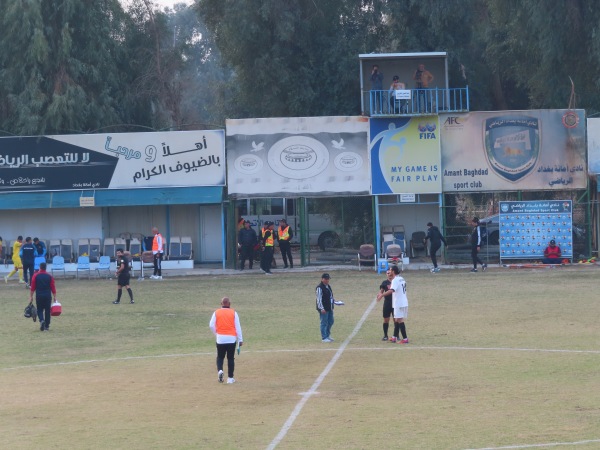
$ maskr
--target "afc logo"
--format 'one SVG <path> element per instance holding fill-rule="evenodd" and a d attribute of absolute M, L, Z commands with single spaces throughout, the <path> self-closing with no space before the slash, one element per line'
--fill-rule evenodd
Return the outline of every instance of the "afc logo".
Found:
<path fill-rule="evenodd" d="M 458 116 L 449 116 L 444 122 L 444 126 L 462 125 L 462 118 Z"/>

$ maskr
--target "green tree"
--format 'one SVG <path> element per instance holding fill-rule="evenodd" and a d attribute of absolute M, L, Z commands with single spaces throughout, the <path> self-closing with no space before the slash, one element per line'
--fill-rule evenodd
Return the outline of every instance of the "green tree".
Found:
<path fill-rule="evenodd" d="M 3 32 L 0 38 L 0 123 L 4 130 L 17 135 L 30 134 L 83 132 L 95 129 L 105 124 L 119 121 L 119 102 L 123 88 L 118 62 L 122 52 L 122 30 L 124 22 L 123 10 L 117 0 L 98 0 L 91 2 L 82 2 L 78 0 L 41 1 L 3 0 L 0 4 L 3 13 L 0 22 Z"/>
<path fill-rule="evenodd" d="M 370 40 L 369 21 L 374 12 L 358 2 L 343 0 L 333 0 L 326 2 L 315 2 L 311 0 L 265 0 L 258 3 L 251 0 L 198 0 L 199 11 L 211 32 L 226 64 L 233 68 L 236 80 L 229 90 L 228 117 L 260 117 L 356 114 L 360 111 L 357 51 L 366 49 L 365 43 Z"/>

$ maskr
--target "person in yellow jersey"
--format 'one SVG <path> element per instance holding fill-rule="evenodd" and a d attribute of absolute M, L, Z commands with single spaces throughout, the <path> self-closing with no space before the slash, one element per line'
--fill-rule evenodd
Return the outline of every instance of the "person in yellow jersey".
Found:
<path fill-rule="evenodd" d="M 229 297 L 224 297 L 221 301 L 221 308 L 216 310 L 213 314 L 210 321 L 209 326 L 216 338 L 217 357 L 216 361 L 218 374 L 218 381 L 223 384 L 224 378 L 224 374 L 223 369 L 225 356 L 227 357 L 228 367 L 228 373 L 227 384 L 232 384 L 235 382 L 234 375 L 235 364 L 234 359 L 236 344 L 238 341 L 240 348 L 243 344 L 243 340 L 242 331 L 238 314 L 235 310 L 231 308 Z"/>
<path fill-rule="evenodd" d="M 292 257 L 290 241 L 293 236 L 293 232 L 291 228 L 287 223 L 286 219 L 282 218 L 279 222 L 278 231 L 277 235 L 280 249 L 284 265 L 284 269 L 288 267 L 288 260 L 289 262 L 289 267 L 293 269 L 293 261 Z"/>
<path fill-rule="evenodd" d="M 19 275 L 19 283 L 26 283 L 23 279 L 23 267 L 22 262 L 20 257 L 20 253 L 21 247 L 23 243 L 23 237 L 19 235 L 17 239 L 13 245 L 12 259 L 14 266 L 13 270 L 6 276 L 4 277 L 5 283 L 8 283 L 8 279 L 12 277 L 17 271 Z"/>

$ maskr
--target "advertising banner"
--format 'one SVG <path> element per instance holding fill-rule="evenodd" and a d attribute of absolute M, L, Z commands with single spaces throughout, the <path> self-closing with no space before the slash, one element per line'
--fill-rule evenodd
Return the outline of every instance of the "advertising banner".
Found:
<path fill-rule="evenodd" d="M 368 152 L 368 117 L 309 117 L 305 118 L 273 118 L 226 120 L 226 137 L 228 168 L 228 192 L 231 197 L 282 197 L 305 196 L 327 196 L 345 194 L 368 195 L 370 183 Z"/>
<path fill-rule="evenodd" d="M 548 200 L 544 201 L 532 201 L 500 202 L 499 219 L 500 253 L 501 259 L 544 259 L 544 251 L 549 244 L 549 240 L 555 240 L 562 252 L 562 257 L 571 259 L 573 255 L 572 210 L 572 202 L 568 200 Z"/>
<path fill-rule="evenodd" d="M 533 110 L 523 111 L 480 112 L 461 114 L 445 114 L 440 116 L 441 128 L 441 146 L 444 192 L 532 190 L 559 190 L 584 189 L 587 185 L 584 110 Z"/>
<path fill-rule="evenodd" d="M 224 132 L 220 130 L 205 130 L 201 131 L 141 133 L 123 133 L 0 138 L 0 192 L 77 190 L 84 189 L 115 189 L 141 187 L 208 186 L 221 186 L 225 184 Z"/>
<path fill-rule="evenodd" d="M 588 155 L 588 170 L 590 174 L 596 175 L 600 174 L 600 118 L 591 118 L 587 120 Z"/>
<path fill-rule="evenodd" d="M 372 194 L 431 193 L 440 193 L 442 188 L 439 125 L 437 116 L 427 116 L 429 117 L 370 119 L 370 145 L 372 180 Z"/>

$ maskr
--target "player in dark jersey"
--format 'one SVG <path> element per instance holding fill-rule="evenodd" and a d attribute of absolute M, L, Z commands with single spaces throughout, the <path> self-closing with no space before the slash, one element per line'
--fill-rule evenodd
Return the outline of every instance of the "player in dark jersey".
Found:
<path fill-rule="evenodd" d="M 117 249 L 116 254 L 116 260 L 117 266 L 116 275 L 118 280 L 117 283 L 117 298 L 112 304 L 120 304 L 120 301 L 122 293 L 122 288 L 125 287 L 126 288 L 130 298 L 130 303 L 134 304 L 133 294 L 131 289 L 129 285 L 130 283 L 130 270 L 129 261 L 127 257 L 124 253 L 122 249 Z"/>
<path fill-rule="evenodd" d="M 393 295 L 391 292 L 389 295 L 377 298 L 377 301 L 384 299 L 383 308 L 383 329 L 384 335 L 381 341 L 388 341 L 388 333 L 390 317 L 393 316 L 393 308 L 392 301 Z M 387 279 L 382 282 L 380 286 L 380 294 L 389 291 L 391 284 L 391 280 L 395 277 L 391 269 L 388 269 L 386 273 Z"/>

